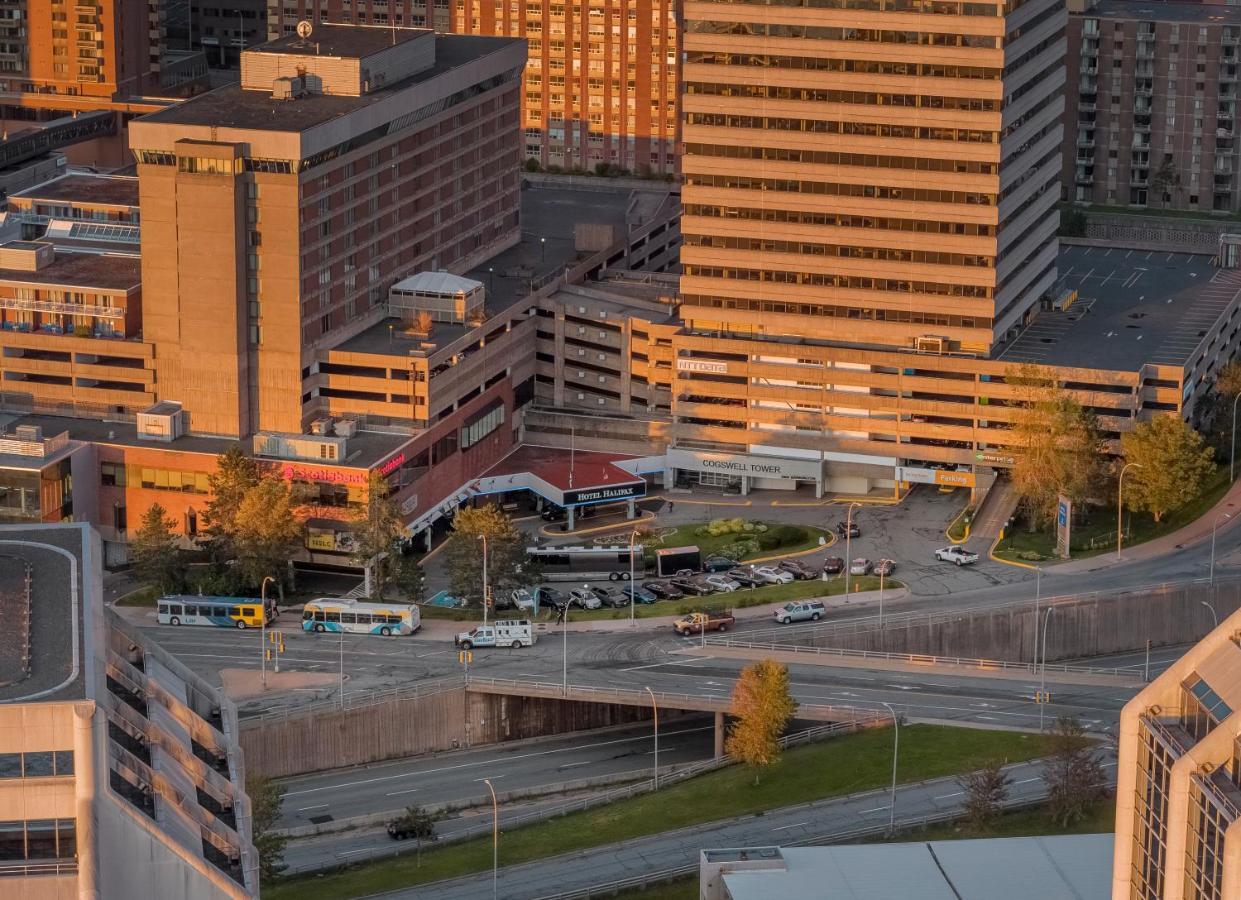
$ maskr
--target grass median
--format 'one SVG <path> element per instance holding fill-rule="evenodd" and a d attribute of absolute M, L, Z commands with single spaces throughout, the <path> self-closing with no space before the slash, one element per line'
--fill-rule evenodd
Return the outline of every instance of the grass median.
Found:
<path fill-rule="evenodd" d="M 512 865 L 558 854 L 810 801 L 884 787 L 891 777 L 892 731 L 873 729 L 824 742 L 792 748 L 754 784 L 750 770 L 736 766 L 712 772 L 659 791 L 504 832 L 501 814 L 500 865 Z M 359 865 L 327 875 L 305 875 L 282 880 L 264 888 L 264 900 L 315 900 L 363 895 L 488 870 L 491 865 L 492 841 L 486 837 L 422 851 L 420 867 L 413 854 Z M 898 778 L 905 783 L 961 773 L 995 760 L 1014 762 L 1044 755 L 1044 741 L 1039 735 L 912 724 L 901 730 Z"/>

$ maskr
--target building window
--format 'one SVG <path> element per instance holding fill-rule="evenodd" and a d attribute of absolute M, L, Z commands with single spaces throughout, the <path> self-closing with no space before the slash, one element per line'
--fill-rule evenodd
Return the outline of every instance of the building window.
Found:
<path fill-rule="evenodd" d="M 1132 878 L 1135 898 L 1158 898 L 1163 896 L 1166 853 L 1169 779 L 1174 757 L 1146 720 L 1139 720 L 1140 741 L 1138 759 L 1138 774 L 1135 790 L 1135 818 Z"/>
<path fill-rule="evenodd" d="M 39 751 L 20 753 L 0 753 L 0 778 L 68 776 L 74 774 L 73 750 Z"/>
<path fill-rule="evenodd" d="M 0 821 L 0 862 L 10 861 L 67 860 L 76 858 L 76 822 L 72 819 L 45 819 L 20 821 Z"/>
<path fill-rule="evenodd" d="M 468 449 L 499 428 L 505 421 L 505 407 L 502 400 L 485 411 L 472 418 L 461 430 L 460 446 L 462 450 Z"/>

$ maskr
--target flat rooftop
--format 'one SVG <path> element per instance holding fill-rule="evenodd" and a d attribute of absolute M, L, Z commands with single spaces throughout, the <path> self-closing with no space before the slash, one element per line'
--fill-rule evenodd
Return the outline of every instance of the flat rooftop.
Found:
<path fill-rule="evenodd" d="M 16 193 L 10 196 L 17 198 L 98 206 L 112 206 L 135 207 L 139 206 L 138 178 L 134 177 L 70 173 Z"/>
<path fill-rule="evenodd" d="M 1216 269 L 1210 256 L 1140 249 L 1069 246 L 1062 248 L 1058 261 L 1059 279 L 1051 292 L 1056 297 L 1066 290 L 1078 290 L 1079 298 L 1065 311 L 1043 311 L 997 358 L 1005 361 L 1133 372 L 1143 364 L 1184 365 L 1210 329 L 1241 290 L 1241 273 Z"/>
<path fill-rule="evenodd" d="M 132 290 L 141 284 L 141 262 L 139 256 L 131 252 L 117 255 L 97 253 L 75 253 L 58 249 L 54 261 L 38 270 L 10 269 L 0 269 L 0 281 L 109 290 Z"/>
<path fill-rule="evenodd" d="M 1241 24 L 1241 8 L 1204 3 L 1163 2 L 1163 0 L 1102 0 L 1083 12 L 1084 16 L 1101 18 L 1146 21 L 1182 22 L 1206 25 L 1211 24 Z"/>
<path fill-rule="evenodd" d="M 380 52 L 394 45 L 417 39 L 431 33 L 431 29 L 400 27 L 357 25 L 339 25 L 314 23 L 312 33 L 305 40 L 296 34 L 287 35 L 257 46 L 246 48 L 246 52 L 285 54 L 299 54 L 358 59 Z"/>
<path fill-rule="evenodd" d="M 1113 834 L 1096 834 L 796 848 L 780 848 L 775 860 L 762 856 L 763 848 L 749 848 L 748 857 L 778 866 L 781 857 L 785 867 L 727 872 L 722 877 L 732 900 L 888 900 L 917 897 L 923 900 L 1046 900 L 1063 897 L 1078 900 L 1111 900 Z"/>
<path fill-rule="evenodd" d="M 526 473 L 532 474 L 556 488 L 566 491 L 618 486 L 638 483 L 644 480 L 622 468 L 616 464 L 636 459 L 631 455 L 586 451 L 571 452 L 565 449 L 522 444 L 485 472 L 483 477 L 489 478 Z"/>
<path fill-rule="evenodd" d="M 486 287 L 484 310 L 489 317 L 505 309 L 530 292 L 531 283 L 538 285 L 551 276 L 561 273 L 579 259 L 575 249 L 574 226 L 583 222 L 615 225 L 625 233 L 629 191 L 596 191 L 530 186 L 521 191 L 521 239 L 516 245 L 490 258 L 464 275 Z M 425 342 L 443 348 L 471 330 L 466 325 L 437 322 L 427 342 L 400 335 L 401 319 L 387 318 L 332 349 L 347 352 L 386 355 L 403 354 Z"/>
<path fill-rule="evenodd" d="M 102 599 L 96 595 L 98 561 L 93 558 L 91 530 L 85 523 L 36 526 L 0 525 L 0 615 L 5 625 L 0 631 L 0 702 L 71 700 L 87 696 L 86 654 L 89 646 L 88 625 Z"/>
<path fill-rule="evenodd" d="M 11 432 L 21 425 L 33 425 L 41 427 L 46 438 L 67 431 L 73 440 L 125 447 L 138 447 L 153 451 L 180 452 L 220 455 L 230 447 L 239 444 L 248 455 L 253 455 L 253 445 L 250 440 L 238 441 L 230 438 L 198 435 L 184 435 L 169 443 L 138 439 L 135 423 L 37 415 L 0 415 L 0 425 L 4 431 Z M 274 464 L 326 466 L 333 468 L 368 468 L 381 461 L 413 438 L 415 432 L 399 433 L 361 431 L 347 440 L 345 460 L 329 463 L 315 459 L 300 460 L 269 457 L 255 457 Z M 34 458 L 12 456 L 0 458 L 22 461 L 22 467 L 47 464 Z"/>
<path fill-rule="evenodd" d="M 269 91 L 243 90 L 238 83 L 225 85 L 176 105 L 143 117 L 140 121 L 163 124 L 193 125 L 280 132 L 301 132 L 367 107 L 416 84 L 434 79 L 454 69 L 465 66 L 522 40 L 517 38 L 489 37 L 436 34 L 436 64 L 360 97 L 311 94 L 291 100 L 273 100 Z M 389 29 L 377 29 L 387 34 Z"/>

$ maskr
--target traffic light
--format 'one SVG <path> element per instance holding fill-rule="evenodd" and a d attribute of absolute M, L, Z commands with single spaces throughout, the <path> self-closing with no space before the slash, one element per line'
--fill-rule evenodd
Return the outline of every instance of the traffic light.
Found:
<path fill-rule="evenodd" d="M 1051 694 L 1047 691 L 1037 691 L 1034 698 L 1036 703 L 1043 704 L 1047 704 L 1051 702 Z"/>

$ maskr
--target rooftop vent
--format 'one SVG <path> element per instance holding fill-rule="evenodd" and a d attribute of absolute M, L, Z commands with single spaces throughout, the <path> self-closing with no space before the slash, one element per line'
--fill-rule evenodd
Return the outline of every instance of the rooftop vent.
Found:
<path fill-rule="evenodd" d="M 283 76 L 275 78 L 272 85 L 272 99 L 285 101 L 295 99 L 305 95 L 307 91 L 305 77 L 300 76 Z"/>

